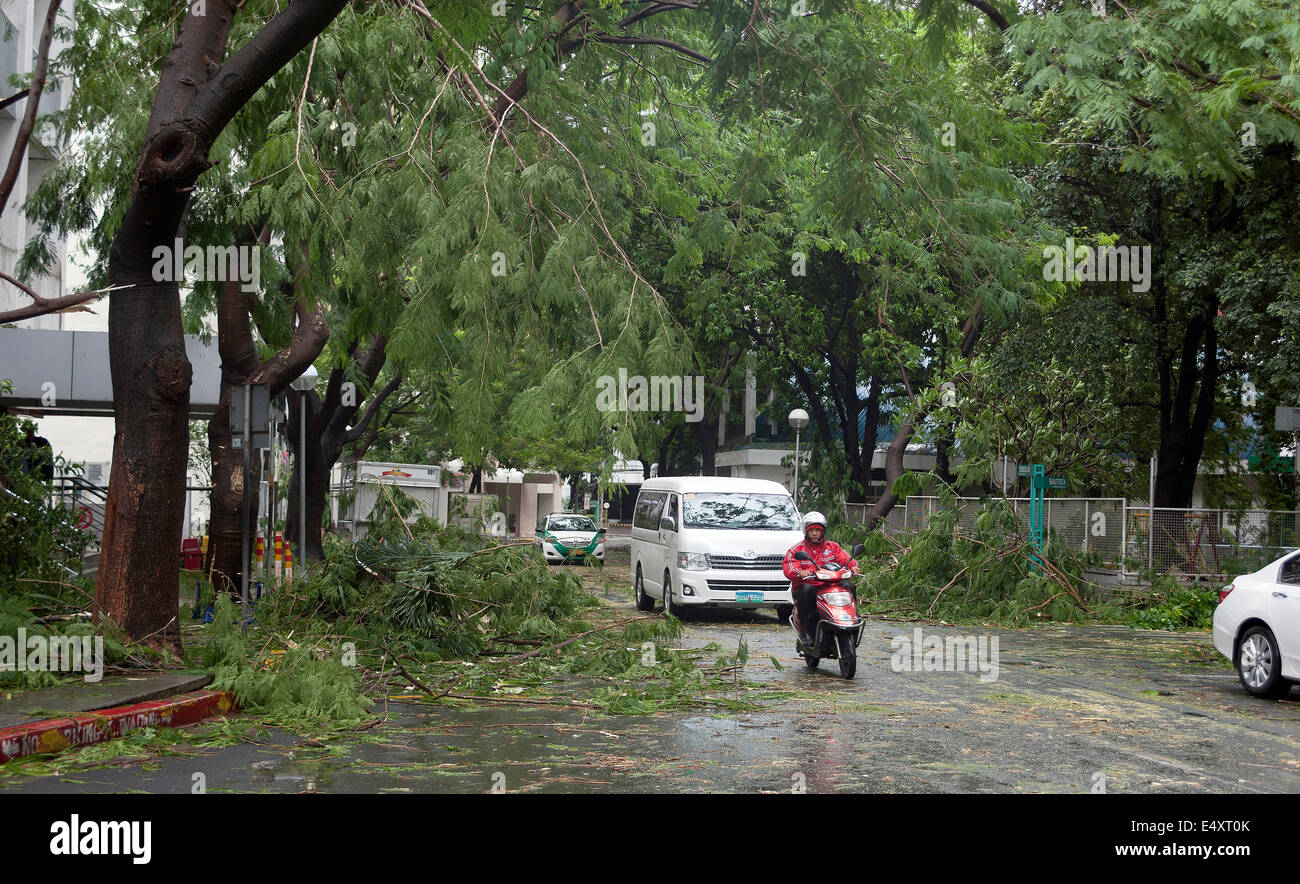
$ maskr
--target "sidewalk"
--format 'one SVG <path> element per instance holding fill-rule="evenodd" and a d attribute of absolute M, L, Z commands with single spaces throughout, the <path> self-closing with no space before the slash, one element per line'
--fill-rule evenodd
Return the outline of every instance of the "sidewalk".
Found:
<path fill-rule="evenodd" d="M 69 748 L 117 738 L 136 728 L 150 726 L 180 726 L 234 710 L 236 705 L 230 692 L 200 690 L 213 679 L 208 673 L 182 671 L 111 677 L 97 683 L 76 682 L 19 694 L 0 703 L 0 764 L 17 757 L 57 752 Z"/>

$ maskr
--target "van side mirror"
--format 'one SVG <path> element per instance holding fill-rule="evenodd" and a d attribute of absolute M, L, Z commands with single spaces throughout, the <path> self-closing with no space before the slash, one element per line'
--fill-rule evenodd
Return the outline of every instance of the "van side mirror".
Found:
<path fill-rule="evenodd" d="M 597 535 L 605 535 L 607 529 L 603 527 L 602 527 L 597 530 Z"/>
<path fill-rule="evenodd" d="M 677 529 L 675 519 L 669 515 L 661 519 L 660 528 L 662 530 L 676 531 Z"/>
<path fill-rule="evenodd" d="M 809 554 L 802 550 L 795 552 L 794 559 L 802 561 L 811 561 Z"/>

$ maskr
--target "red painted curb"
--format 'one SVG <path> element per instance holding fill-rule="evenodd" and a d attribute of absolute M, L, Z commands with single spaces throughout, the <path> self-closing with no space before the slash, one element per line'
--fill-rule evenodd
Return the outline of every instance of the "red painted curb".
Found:
<path fill-rule="evenodd" d="M 224 714 L 238 708 L 231 692 L 198 690 L 172 698 L 110 708 L 72 717 L 50 720 L 0 729 L 0 763 L 22 756 L 54 753 L 69 748 L 115 739 L 136 728 L 150 726 L 177 726 L 191 724 L 215 714 Z"/>

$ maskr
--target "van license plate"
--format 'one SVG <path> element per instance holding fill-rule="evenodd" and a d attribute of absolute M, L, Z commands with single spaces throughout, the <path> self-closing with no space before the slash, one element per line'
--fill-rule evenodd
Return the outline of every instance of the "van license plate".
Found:
<path fill-rule="evenodd" d="M 736 594 L 736 600 L 739 602 L 764 602 L 764 592 L 742 592 L 738 591 Z"/>

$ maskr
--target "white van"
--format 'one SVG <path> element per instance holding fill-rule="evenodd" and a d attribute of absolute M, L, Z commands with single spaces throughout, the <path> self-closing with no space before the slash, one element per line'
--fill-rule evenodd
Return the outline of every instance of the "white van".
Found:
<path fill-rule="evenodd" d="M 781 570 L 785 552 L 802 539 L 801 521 L 790 494 L 782 484 L 766 480 L 719 477 L 673 477 L 647 480 L 640 489 L 634 513 L 631 537 L 631 567 L 638 609 L 649 612 L 660 599 L 667 611 L 679 616 L 686 609 L 698 605 L 753 607 L 764 605 L 791 606 L 790 583 Z"/>

